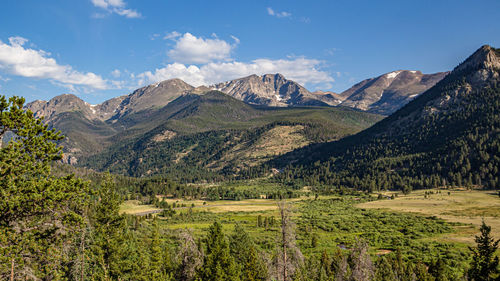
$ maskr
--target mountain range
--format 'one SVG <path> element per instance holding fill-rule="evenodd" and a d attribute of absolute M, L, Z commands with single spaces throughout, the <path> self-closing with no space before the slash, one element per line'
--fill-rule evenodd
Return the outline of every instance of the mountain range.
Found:
<path fill-rule="evenodd" d="M 500 183 L 499 171 L 500 159 L 500 50 L 484 45 L 434 86 L 386 118 L 364 131 L 337 141 L 315 144 L 295 150 L 268 163 L 273 167 L 287 167 L 287 175 L 291 174 L 312 184 L 320 184 L 353 187 L 372 191 L 377 189 L 390 188 L 405 189 L 443 186 L 483 186 L 495 189 Z"/>
<path fill-rule="evenodd" d="M 49 122 L 60 113 L 79 111 L 88 119 L 105 121 L 119 119 L 137 112 L 160 108 L 179 97 L 188 93 L 199 94 L 212 90 L 220 91 L 246 103 L 257 105 L 283 107 L 292 106 L 336 106 L 340 105 L 374 113 L 385 114 L 391 113 L 399 108 L 441 80 L 448 72 L 432 74 L 423 74 L 418 71 L 410 71 L 402 70 L 389 73 L 362 81 L 340 94 L 320 91 L 310 92 L 298 83 L 287 79 L 282 74 L 268 74 L 261 76 L 254 75 L 209 86 L 194 87 L 179 79 L 172 79 L 145 86 L 134 91 L 130 94 L 113 98 L 97 105 L 91 105 L 73 95 L 66 94 L 55 97 L 49 101 L 43 101 L 37 100 L 26 105 L 37 117 L 44 116 Z"/>
<path fill-rule="evenodd" d="M 450 72 L 443 72 L 432 74 L 423 74 L 419 71 L 398 70 L 385 74 L 378 77 L 364 80 L 345 91 L 340 94 L 341 105 L 379 114 L 388 115 L 392 113 L 433 86 L 445 77 Z"/>
<path fill-rule="evenodd" d="M 45 120 L 50 126 L 62 131 L 66 137 L 62 143 L 64 147 L 64 161 L 68 163 L 135 176 L 180 172 L 179 178 L 192 174 L 202 174 L 206 177 L 214 177 L 219 174 L 233 174 L 269 161 L 276 157 L 310 145 L 338 140 L 366 129 L 384 117 L 370 112 L 387 114 L 399 108 L 445 77 L 449 73 L 423 74 L 417 71 L 396 71 L 363 81 L 340 94 L 319 91 L 313 92 L 279 74 L 254 75 L 210 86 L 194 87 L 179 79 L 171 79 L 140 88 L 127 95 L 114 98 L 97 105 L 92 105 L 73 95 L 60 95 L 48 101 L 35 101 L 25 106 L 38 117 L 44 116 Z"/>

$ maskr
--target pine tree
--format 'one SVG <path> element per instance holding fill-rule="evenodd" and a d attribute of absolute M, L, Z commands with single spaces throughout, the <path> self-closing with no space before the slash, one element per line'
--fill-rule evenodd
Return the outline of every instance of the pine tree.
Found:
<path fill-rule="evenodd" d="M 262 262 L 255 247 L 250 247 L 249 252 L 244 264 L 242 271 L 241 278 L 242 281 L 248 281 L 267 280 L 267 270 L 265 266 Z"/>
<path fill-rule="evenodd" d="M 148 272 L 149 276 L 149 280 L 172 280 L 171 275 L 169 271 L 170 264 L 168 251 L 162 247 L 162 242 L 160 237 L 160 233 L 158 223 L 156 219 L 154 219 L 153 222 L 149 248 L 149 267 Z"/>
<path fill-rule="evenodd" d="M 228 242 L 222 230 L 222 226 L 219 222 L 215 222 L 209 229 L 209 233 L 206 239 L 206 255 L 199 275 L 202 280 L 207 281 L 212 281 L 231 280 L 238 281 L 240 273 L 239 272 L 233 257 L 230 255 Z"/>
<path fill-rule="evenodd" d="M 433 276 L 436 281 L 443 281 L 447 280 L 446 275 L 446 265 L 441 257 L 438 257 L 438 259 L 432 262 L 430 265 L 428 270 L 429 274 Z"/>
<path fill-rule="evenodd" d="M 90 213 L 90 221 L 93 228 L 93 243 L 90 250 L 93 256 L 92 260 L 96 263 L 93 267 L 92 277 L 99 279 L 116 279 L 122 274 L 120 264 L 123 256 L 125 256 L 123 245 L 126 237 L 124 234 L 126 231 L 125 222 L 125 217 L 119 213 L 119 208 L 122 201 L 119 195 L 115 190 L 113 178 L 110 174 L 107 174 L 100 187 L 97 192 L 98 197 L 92 207 Z"/>
<path fill-rule="evenodd" d="M 468 276 L 469 280 L 480 281 L 487 281 L 494 280 L 494 276 L 498 275 L 500 272 L 498 269 L 499 260 L 498 256 L 495 256 L 495 253 L 498 247 L 500 240 L 495 241 L 491 235 L 491 227 L 485 224 L 483 220 L 480 230 L 481 233 L 480 236 L 476 236 L 475 241 L 477 245 L 476 248 L 469 248 L 473 253 L 471 267 L 468 272 Z"/>
<path fill-rule="evenodd" d="M 23 109 L 24 98 L 12 97 L 7 100 L 4 96 L 0 96 L 0 261 L 0 279 L 9 280 L 30 278 L 35 279 L 57 279 L 69 274 L 63 264 L 71 262 L 68 253 L 77 247 L 76 234 L 83 224 L 83 211 L 89 189 L 86 184 L 73 176 L 57 177 L 51 175 L 50 163 L 62 157 L 61 148 L 55 143 L 63 139 L 59 132 L 49 130 L 47 125 L 43 124 L 43 119 L 36 119 L 31 111 Z M 3 138 L 8 134 L 11 138 L 7 145 L 2 145 Z"/>
<path fill-rule="evenodd" d="M 239 265 L 239 270 L 241 273 L 241 280 L 267 280 L 267 269 L 261 258 L 259 256 L 258 250 L 248 234 L 241 225 L 237 224 L 236 223 L 233 235 L 230 238 L 230 253 L 234 258 L 237 265 Z"/>
<path fill-rule="evenodd" d="M 384 255 L 377 260 L 376 267 L 375 280 L 384 281 L 394 281 L 398 280 L 394 271 L 390 263 Z"/>

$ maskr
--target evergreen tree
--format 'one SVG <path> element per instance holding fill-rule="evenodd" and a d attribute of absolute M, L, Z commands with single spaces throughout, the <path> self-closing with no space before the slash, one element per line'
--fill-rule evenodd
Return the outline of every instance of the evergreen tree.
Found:
<path fill-rule="evenodd" d="M 385 256 L 381 256 L 377 261 L 376 266 L 375 280 L 384 281 L 396 281 L 398 280 L 393 268 L 392 268 L 391 264 Z"/>
<path fill-rule="evenodd" d="M 237 224 L 236 223 L 233 235 L 230 238 L 230 252 L 239 268 L 241 280 L 267 280 L 267 269 L 259 256 L 258 250 L 248 234 L 241 225 Z"/>
<path fill-rule="evenodd" d="M 219 222 L 215 222 L 210 228 L 206 241 L 206 254 L 203 265 L 200 271 L 199 277 L 204 281 L 211 281 L 232 280 L 236 281 L 241 279 L 239 279 L 240 274 L 233 257 L 230 255 L 228 242 L 222 230 L 222 226 Z"/>
<path fill-rule="evenodd" d="M 124 235 L 125 231 L 125 217 L 119 213 L 119 208 L 122 201 L 119 195 L 115 190 L 113 178 L 110 174 L 107 174 L 103 182 L 97 192 L 97 197 L 95 202 L 91 209 L 90 216 L 90 221 L 93 228 L 93 245 L 91 245 L 91 251 L 95 264 L 93 267 L 92 277 L 99 279 L 117 279 L 122 273 L 120 265 L 123 256 L 127 256 L 124 252 L 123 246 L 126 236 Z"/>
<path fill-rule="evenodd" d="M 153 220 L 152 231 L 150 241 L 150 247 L 149 260 L 150 260 L 148 272 L 150 280 L 172 280 L 171 275 L 168 271 L 169 271 L 170 263 L 168 251 L 164 247 L 163 249 L 160 234 L 159 227 L 156 219 Z"/>
<path fill-rule="evenodd" d="M 241 281 L 248 281 L 267 280 L 268 275 L 267 273 L 267 269 L 259 256 L 257 251 L 255 247 L 251 247 L 248 252 L 249 252 L 244 264 L 241 275 Z"/>
<path fill-rule="evenodd" d="M 487 281 L 494 280 L 494 276 L 498 275 L 499 271 L 498 268 L 499 260 L 498 256 L 495 256 L 495 253 L 498 247 L 500 240 L 495 241 L 491 235 L 491 227 L 485 224 L 483 220 L 480 230 L 481 233 L 480 236 L 476 236 L 475 241 L 477 245 L 476 248 L 470 248 L 473 253 L 471 267 L 468 272 L 468 276 L 469 280 L 480 281 Z"/>
<path fill-rule="evenodd" d="M 43 123 L 43 119 L 35 119 L 31 111 L 23 109 L 24 98 L 12 97 L 7 100 L 4 96 L 0 96 L 0 243 L 0 279 L 6 280 L 23 279 L 59 279 L 68 274 L 65 264 L 71 261 L 69 254 L 77 245 L 77 234 L 83 222 L 83 212 L 88 192 L 87 184 L 73 176 L 57 177 L 51 175 L 51 162 L 62 158 L 61 148 L 55 143 L 63 138 L 60 134 Z M 3 146 L 3 140 L 6 136 L 10 137 L 8 144 Z"/>
<path fill-rule="evenodd" d="M 441 257 L 440 256 L 437 260 L 433 261 L 429 267 L 428 272 L 433 276 L 436 281 L 445 281 L 447 280 L 446 273 L 446 265 Z"/>

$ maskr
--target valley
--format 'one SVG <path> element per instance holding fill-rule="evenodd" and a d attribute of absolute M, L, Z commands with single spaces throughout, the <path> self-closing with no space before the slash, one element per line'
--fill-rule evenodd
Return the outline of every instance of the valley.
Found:
<path fill-rule="evenodd" d="M 293 220 L 296 224 L 297 244 L 304 255 L 311 258 L 319 256 L 325 251 L 330 255 L 334 255 L 337 251 L 352 248 L 357 237 L 361 237 L 368 242 L 370 252 L 375 256 L 382 256 L 400 250 L 406 258 L 417 259 L 430 264 L 436 256 L 444 255 L 453 259 L 457 268 L 448 274 L 459 276 L 464 273 L 458 268 L 466 266 L 467 258 L 463 254 L 467 247 L 474 245 L 473 239 L 483 218 L 492 226 L 493 237 L 498 237 L 500 228 L 497 223 L 499 196 L 485 191 L 450 189 L 429 189 L 415 192 L 409 195 L 398 192 L 390 192 L 380 193 L 390 198 L 377 199 L 377 193 L 370 196 L 362 193 L 346 195 L 324 195 L 316 196 L 306 190 L 297 198 L 287 200 L 293 209 Z M 236 225 L 243 227 L 253 240 L 265 251 L 270 251 L 280 226 L 268 222 L 279 221 L 279 210 L 276 200 L 266 199 L 218 200 L 213 201 L 167 198 L 159 198 L 159 202 L 166 202 L 175 212 L 157 213 L 157 221 L 170 235 L 188 228 L 196 238 L 206 236 L 210 226 L 216 221 L 220 222 L 225 233 L 232 234 Z M 133 202 L 126 202 L 122 210 L 126 213 L 133 214 L 139 211 L 139 205 L 133 208 L 125 207 Z M 245 189 L 255 184 L 242 182 L 233 186 Z M 492 211 L 493 217 L 484 217 L 484 213 L 476 212 L 481 209 Z M 155 205 L 143 206 L 154 209 Z M 397 195 L 392 201 L 390 195 Z"/>
<path fill-rule="evenodd" d="M 73 241 L 55 240 L 62 254 L 65 245 L 74 245 L 77 250 L 67 254 L 74 262 L 67 267 L 84 271 L 81 259 L 89 256 L 88 265 L 99 275 L 114 274 L 133 281 L 147 275 L 146 280 L 212 280 L 211 261 L 228 262 L 222 269 L 219 264 L 215 271 L 232 279 L 254 280 L 244 274 L 260 275 L 259 280 L 291 279 L 285 276 L 290 273 L 298 280 L 459 280 L 474 272 L 476 247 L 489 247 L 491 258 L 499 252 L 492 239 L 500 236 L 499 156 L 500 152 L 499 82 L 500 50 L 484 45 L 452 71 L 429 76 L 414 71 L 396 71 L 356 84 L 349 95 L 310 91 L 278 74 L 247 77 L 208 87 L 193 87 L 177 78 L 150 85 L 99 105 L 91 105 L 72 95 L 58 96 L 48 102 L 37 101 L 22 107 L 24 100 L 0 101 L 9 113 L 1 116 L 16 134 L 2 149 L 6 179 L 3 186 L 18 205 L 2 215 L 14 223 L 17 217 L 14 210 L 38 202 L 49 204 L 60 201 L 56 222 L 43 224 L 49 237 L 52 225 L 72 223 L 82 230 L 81 235 L 70 235 Z M 41 188 L 46 180 L 59 190 L 47 201 L 31 188 Z M 20 237 L 28 244 L 30 232 L 19 232 L 11 226 L 7 237 Z M 12 196 L 19 185 L 30 203 L 21 204 L 25 197 Z M 39 218 L 35 215 L 25 218 L 27 224 L 36 224 Z M 98 268 L 101 263 L 112 264 L 115 271 Z M 372 277 L 352 279 L 361 270 Z M 67 136 L 64 140 L 58 133 L 59 128 Z M 45 215 L 39 219 L 51 221 L 52 217 Z"/>

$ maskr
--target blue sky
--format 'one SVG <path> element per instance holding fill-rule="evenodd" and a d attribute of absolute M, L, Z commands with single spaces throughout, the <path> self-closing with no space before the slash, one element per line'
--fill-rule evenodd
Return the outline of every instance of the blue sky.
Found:
<path fill-rule="evenodd" d="M 96 0 L 3 0 L 0 12 L 0 93 L 7 96 L 20 95 L 31 101 L 37 99 L 47 100 L 62 93 L 74 93 L 90 103 L 98 103 L 115 96 L 127 94 L 140 86 L 171 78 L 178 77 L 195 86 L 220 82 L 248 75 L 279 72 L 313 90 L 321 89 L 341 92 L 361 80 L 399 69 L 421 70 L 424 74 L 450 70 L 483 44 L 500 47 L 500 1 L 460 1 L 333 1 L 244 1 Z"/>

